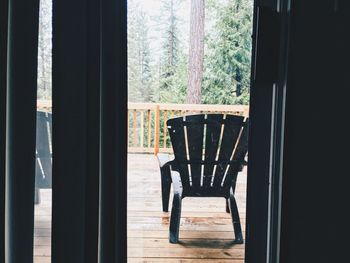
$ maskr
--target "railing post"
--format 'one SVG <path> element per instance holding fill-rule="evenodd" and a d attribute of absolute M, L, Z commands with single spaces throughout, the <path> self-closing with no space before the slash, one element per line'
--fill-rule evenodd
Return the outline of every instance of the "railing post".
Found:
<path fill-rule="evenodd" d="M 166 126 L 167 118 L 167 111 L 165 110 L 162 112 L 164 113 L 163 116 L 164 116 L 163 121 L 163 149 L 166 149 L 167 145 L 166 146 L 167 138 L 167 124 Z"/>
<path fill-rule="evenodd" d="M 141 118 L 140 123 L 140 146 L 142 150 L 144 146 L 144 112 L 142 109 L 140 112 L 141 116 L 139 117 Z"/>
<path fill-rule="evenodd" d="M 137 145 L 137 130 L 136 132 L 137 124 L 137 111 L 136 108 L 133 112 L 133 146 L 136 147 Z"/>
<path fill-rule="evenodd" d="M 156 105 L 155 109 L 154 130 L 155 128 L 154 139 L 154 153 L 156 156 L 159 152 L 159 148 L 160 132 L 160 109 L 159 105 Z"/>
<path fill-rule="evenodd" d="M 130 127 L 129 129 L 130 125 L 130 113 L 129 115 L 130 110 L 128 108 L 127 111 L 127 146 L 129 147 L 130 138 L 129 134 L 130 136 Z"/>
<path fill-rule="evenodd" d="M 151 146 L 151 112 L 149 108 L 147 111 L 148 131 L 148 145 L 147 145 L 149 149 Z"/>

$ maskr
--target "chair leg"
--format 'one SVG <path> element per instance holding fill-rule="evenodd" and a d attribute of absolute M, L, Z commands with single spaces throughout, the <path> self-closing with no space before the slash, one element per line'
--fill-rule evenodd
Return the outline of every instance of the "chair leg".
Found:
<path fill-rule="evenodd" d="M 179 229 L 180 225 L 181 213 L 182 199 L 180 195 L 174 195 L 173 204 L 171 214 L 170 224 L 169 239 L 170 243 L 178 243 L 179 237 Z"/>
<path fill-rule="evenodd" d="M 226 212 L 229 213 L 230 213 L 229 200 L 230 199 L 226 199 Z"/>
<path fill-rule="evenodd" d="M 40 189 L 36 187 L 35 190 L 34 203 L 36 204 L 40 204 L 41 200 L 40 191 Z"/>
<path fill-rule="evenodd" d="M 170 193 L 171 183 L 171 178 L 170 171 L 169 167 L 164 167 L 162 168 L 161 169 L 161 180 L 162 198 L 162 204 L 163 212 L 168 212 L 169 202 Z"/>
<path fill-rule="evenodd" d="M 232 190 L 231 192 L 229 202 L 231 213 L 235 237 L 234 243 L 239 244 L 243 244 L 243 238 L 242 231 L 241 227 L 239 214 L 237 204 L 234 196 Z"/>

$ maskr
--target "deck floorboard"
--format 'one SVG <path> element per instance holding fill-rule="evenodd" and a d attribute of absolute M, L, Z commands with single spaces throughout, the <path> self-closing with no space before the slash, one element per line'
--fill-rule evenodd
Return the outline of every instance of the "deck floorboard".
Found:
<path fill-rule="evenodd" d="M 221 198 L 184 198 L 180 230 L 180 244 L 169 244 L 168 239 L 169 217 L 171 213 L 162 213 L 161 206 L 160 175 L 157 161 L 154 155 L 148 154 L 128 154 L 128 262 L 132 263 L 145 262 L 161 262 L 168 263 L 183 262 L 187 263 L 212 262 L 218 263 L 223 262 L 244 263 L 244 245 L 231 244 L 234 236 L 230 215 L 225 212 L 225 200 Z M 51 263 L 51 190 L 41 190 L 42 203 L 35 206 L 34 255 L 34 263 Z M 239 175 L 237 183 L 236 196 L 240 213 L 243 232 L 245 232 L 246 170 Z"/>

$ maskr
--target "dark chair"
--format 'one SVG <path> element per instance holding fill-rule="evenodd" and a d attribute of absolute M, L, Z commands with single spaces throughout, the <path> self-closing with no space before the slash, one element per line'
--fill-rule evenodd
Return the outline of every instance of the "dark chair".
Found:
<path fill-rule="evenodd" d="M 231 213 L 235 237 L 234 243 L 243 243 L 243 239 L 238 209 L 234 195 L 237 176 L 246 164 L 245 158 L 247 153 L 248 145 L 248 119 L 244 120 L 242 116 L 218 114 L 200 114 L 168 119 L 167 124 L 174 153 L 174 159 L 170 160 L 170 155 L 159 154 L 158 157 L 161 173 L 162 197 L 163 211 L 168 211 L 168 207 L 171 184 L 173 184 L 174 195 L 170 221 L 170 235 L 169 239 L 171 243 L 177 243 L 178 241 L 182 199 L 186 197 L 222 197 L 226 199 L 226 210 Z"/>
<path fill-rule="evenodd" d="M 52 115 L 53 114 L 41 111 L 37 111 L 37 119 L 36 142 L 36 166 L 35 189 L 35 204 L 40 204 L 40 189 L 52 188 L 52 150 L 51 146 L 52 140 Z"/>

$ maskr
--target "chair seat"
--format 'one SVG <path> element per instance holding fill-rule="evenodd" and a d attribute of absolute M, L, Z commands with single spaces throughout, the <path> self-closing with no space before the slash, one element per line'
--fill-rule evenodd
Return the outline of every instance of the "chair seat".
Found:
<path fill-rule="evenodd" d="M 209 188 L 205 189 L 194 189 L 188 192 L 187 193 L 184 189 L 182 198 L 189 197 L 216 197 L 229 198 L 230 193 L 230 189 L 224 189 L 220 190 L 213 188 Z"/>

